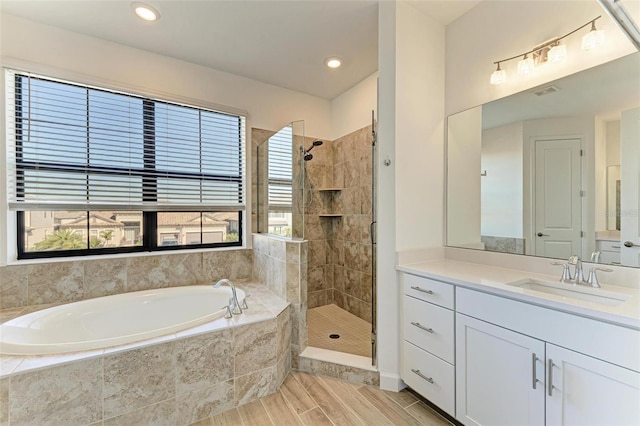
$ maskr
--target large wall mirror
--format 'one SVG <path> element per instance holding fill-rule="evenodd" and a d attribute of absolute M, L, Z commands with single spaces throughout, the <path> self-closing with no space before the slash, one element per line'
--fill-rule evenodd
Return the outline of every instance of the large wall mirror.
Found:
<path fill-rule="evenodd" d="M 524 92 L 522 92 L 448 117 L 447 148 L 447 245 L 457 247 L 563 259 L 576 254 L 586 261 L 640 267 L 640 53 L 635 53 Z"/>

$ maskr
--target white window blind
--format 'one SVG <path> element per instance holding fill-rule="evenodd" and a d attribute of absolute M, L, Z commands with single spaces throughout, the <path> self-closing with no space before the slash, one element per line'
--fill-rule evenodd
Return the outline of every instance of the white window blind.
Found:
<path fill-rule="evenodd" d="M 10 209 L 15 210 L 93 210 L 200 211 L 204 210 L 235 211 L 244 209 L 245 197 L 245 117 L 112 91 L 52 80 L 16 72 L 7 72 L 8 99 L 7 103 L 10 165 Z"/>
<path fill-rule="evenodd" d="M 293 173 L 292 168 L 293 131 L 291 126 L 286 126 L 268 139 L 268 202 L 270 211 L 292 211 L 292 177 Z"/>

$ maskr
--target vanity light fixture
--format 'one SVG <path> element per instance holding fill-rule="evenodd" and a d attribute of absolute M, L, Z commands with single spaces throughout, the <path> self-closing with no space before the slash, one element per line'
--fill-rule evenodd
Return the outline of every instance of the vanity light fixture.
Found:
<path fill-rule="evenodd" d="M 497 62 L 497 69 L 491 74 L 490 83 L 493 85 L 498 85 L 504 83 L 506 79 L 506 73 L 500 66 L 500 62 Z"/>
<path fill-rule="evenodd" d="M 132 2 L 131 6 L 135 14 L 140 18 L 146 21 L 151 21 L 149 22 L 155 21 L 159 19 L 160 15 L 159 11 L 153 7 L 147 4 L 139 2 Z"/>
<path fill-rule="evenodd" d="M 535 65 L 540 65 L 546 62 L 557 63 L 564 61 L 567 56 L 567 45 L 560 42 L 565 38 L 588 26 L 591 26 L 589 33 L 584 36 L 582 42 L 582 48 L 585 50 L 590 50 L 604 43 L 604 31 L 596 29 L 595 22 L 602 17 L 600 15 L 572 31 L 560 37 L 555 37 L 543 43 L 536 46 L 530 50 L 511 57 L 493 62 L 497 64 L 497 68 L 491 75 L 490 83 L 495 86 L 506 82 L 506 72 L 499 64 L 519 58 L 523 58 L 518 63 L 518 73 L 526 75 L 534 71 Z"/>
<path fill-rule="evenodd" d="M 529 57 L 527 52 L 525 54 L 523 58 L 523 59 L 518 62 L 518 73 L 521 74 L 525 75 L 531 73 L 534 69 L 534 62 L 533 58 Z"/>
<path fill-rule="evenodd" d="M 559 41 L 551 47 L 547 54 L 549 63 L 559 63 L 565 60 L 567 55 L 566 45 L 562 44 L 561 45 Z"/>
<path fill-rule="evenodd" d="M 599 46 L 603 44 L 604 40 L 604 31 L 596 29 L 595 20 L 590 23 L 592 24 L 591 29 L 587 34 L 583 36 L 581 45 L 583 50 L 588 51 Z"/>
<path fill-rule="evenodd" d="M 335 69 L 339 68 L 342 64 L 342 59 L 341 59 L 337 57 L 327 57 L 329 58 L 325 59 L 325 64 L 328 68 Z"/>

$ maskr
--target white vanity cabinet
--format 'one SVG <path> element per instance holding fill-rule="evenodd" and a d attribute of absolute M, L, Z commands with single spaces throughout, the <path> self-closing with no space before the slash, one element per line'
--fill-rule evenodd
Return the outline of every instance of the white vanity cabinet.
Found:
<path fill-rule="evenodd" d="M 457 281 L 452 283 L 422 277 L 403 272 L 401 378 L 410 387 L 466 425 L 640 425 L 640 330 L 564 311 L 550 306 L 544 301 L 524 301 L 503 291 L 499 295 L 484 291 L 482 287 Z"/>
<path fill-rule="evenodd" d="M 460 314 L 456 314 L 456 349 L 457 353 L 456 392 L 457 419 L 467 425 L 543 425 L 545 416 L 545 388 L 544 384 L 545 342 Z"/>
<path fill-rule="evenodd" d="M 620 327 L 535 306 L 478 292 L 458 288 L 456 294 L 459 301 L 456 319 L 456 418 L 466 425 L 516 424 L 521 425 L 640 425 L 640 375 L 637 361 L 614 354 L 627 351 L 638 356 L 638 332 Z M 561 346 L 578 348 L 588 354 L 597 354 L 600 359 Z M 620 362 L 623 367 L 607 361 Z"/>
<path fill-rule="evenodd" d="M 401 376 L 405 383 L 451 415 L 455 416 L 454 323 L 454 287 L 449 284 L 408 274 L 403 274 L 403 331 Z"/>

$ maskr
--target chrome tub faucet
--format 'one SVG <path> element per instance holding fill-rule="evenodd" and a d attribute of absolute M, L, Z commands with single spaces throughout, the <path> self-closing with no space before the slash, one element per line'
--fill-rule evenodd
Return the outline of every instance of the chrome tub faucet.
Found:
<path fill-rule="evenodd" d="M 243 312 L 240 304 L 238 300 L 236 289 L 235 285 L 228 279 L 220 279 L 214 286 L 214 288 L 218 288 L 225 285 L 231 288 L 232 292 L 232 298 L 229 300 L 230 310 L 232 314 L 242 314 Z M 246 307 L 246 301 L 245 304 Z"/>

